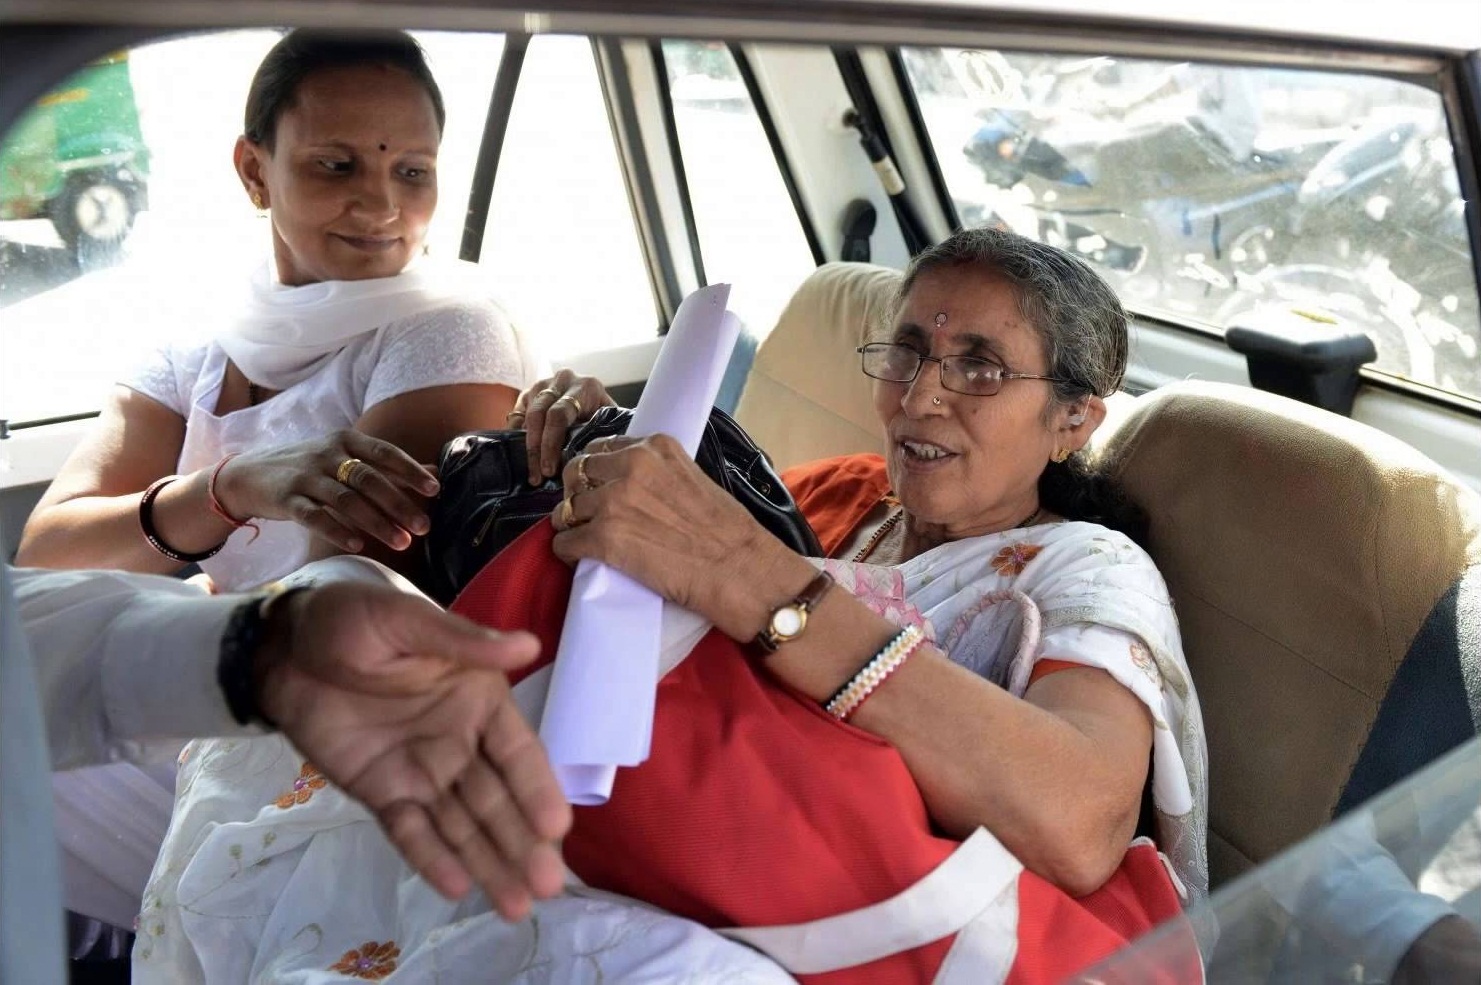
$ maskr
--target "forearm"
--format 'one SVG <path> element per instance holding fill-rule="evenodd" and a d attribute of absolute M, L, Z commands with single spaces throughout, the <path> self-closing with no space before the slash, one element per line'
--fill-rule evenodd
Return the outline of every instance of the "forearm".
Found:
<path fill-rule="evenodd" d="M 980 826 L 988 828 L 1031 869 L 1073 892 L 1094 890 L 1115 868 L 1135 828 L 1140 789 L 1120 779 L 1126 772 L 1095 740 L 1066 719 L 1013 696 L 954 663 L 930 645 L 923 645 L 861 707 L 850 722 L 887 740 L 899 750 L 916 781 L 933 819 L 949 833 L 963 837 Z M 845 592 L 834 589 L 811 616 L 804 634 L 765 660 L 769 671 L 820 702 L 825 701 L 900 630 Z M 780 583 L 805 585 L 810 567 L 805 563 Z"/>
<path fill-rule="evenodd" d="M 216 659 L 224 626 L 241 598 L 204 596 L 199 590 L 173 579 L 108 572 L 46 572 L 19 570 L 14 572 L 21 621 L 34 649 L 54 769 L 63 769 L 124 758 L 142 758 L 150 742 L 241 732 L 230 716 L 216 681 Z"/>
<path fill-rule="evenodd" d="M 145 540 L 139 520 L 142 491 L 116 496 L 81 496 L 52 504 L 43 504 L 28 522 L 15 560 L 18 565 L 47 568 L 106 568 L 148 573 L 171 573 L 182 565 L 157 551 Z M 180 554 L 197 554 L 219 545 L 234 528 L 210 510 L 207 498 L 208 471 L 202 470 L 169 483 L 156 495 L 151 512 L 157 537 Z"/>

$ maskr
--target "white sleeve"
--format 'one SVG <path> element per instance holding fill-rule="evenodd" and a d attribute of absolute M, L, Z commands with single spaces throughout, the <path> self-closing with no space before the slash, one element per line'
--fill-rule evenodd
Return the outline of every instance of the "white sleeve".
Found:
<path fill-rule="evenodd" d="M 240 727 L 231 716 L 215 677 L 219 644 L 232 611 L 243 601 L 241 596 L 206 596 L 196 587 L 169 577 L 108 572 L 16 570 L 12 572 L 21 621 L 34 653 L 53 769 L 64 769 L 122 759 L 148 759 L 150 743 L 195 737 L 259 733 L 258 729 Z"/>
<path fill-rule="evenodd" d="M 490 301 L 468 301 L 451 304 L 385 329 L 366 391 L 362 413 L 378 403 L 404 393 L 436 386 L 476 383 L 505 385 L 519 391 L 538 378 L 538 364 L 525 342 L 499 306 Z"/>
<path fill-rule="evenodd" d="M 184 417 L 189 417 L 191 393 L 185 386 L 180 361 L 182 353 L 174 346 L 166 344 L 155 349 L 136 364 L 117 382 L 126 387 L 153 399 Z M 205 355 L 203 348 L 197 356 L 196 362 Z"/>

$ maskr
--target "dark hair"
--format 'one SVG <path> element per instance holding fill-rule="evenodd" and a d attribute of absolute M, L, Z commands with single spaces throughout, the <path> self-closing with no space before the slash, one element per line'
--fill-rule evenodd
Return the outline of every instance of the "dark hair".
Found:
<path fill-rule="evenodd" d="M 1114 290 L 1082 260 L 1062 250 L 1005 230 L 987 227 L 963 230 L 914 257 L 896 293 L 897 312 L 917 279 L 927 272 L 964 267 L 1003 277 L 1013 285 L 1022 314 L 1040 335 L 1049 364 L 1048 375 L 1064 380 L 1051 385 L 1056 404 L 1076 403 L 1091 394 L 1106 397 L 1117 391 L 1123 379 L 1128 358 L 1129 336 L 1126 314 Z M 1144 542 L 1147 524 L 1145 515 L 1108 475 L 1098 471 L 1078 452 L 1062 463 L 1049 462 L 1038 482 L 1042 506 L 1069 519 L 1097 522 Z"/>
<path fill-rule="evenodd" d="M 397 31 L 351 32 L 311 29 L 295 29 L 284 35 L 266 55 L 253 76 L 246 103 L 244 133 L 248 140 L 273 151 L 277 125 L 283 113 L 292 106 L 300 84 L 312 73 L 325 69 L 371 65 L 388 67 L 404 71 L 424 87 L 431 99 L 440 135 L 445 122 L 445 109 L 441 92 L 429 68 L 422 48 L 409 34 Z"/>

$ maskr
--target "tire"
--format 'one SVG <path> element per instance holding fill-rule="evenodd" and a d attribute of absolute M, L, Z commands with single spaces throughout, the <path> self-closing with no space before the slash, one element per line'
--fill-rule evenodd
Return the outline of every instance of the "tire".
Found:
<path fill-rule="evenodd" d="M 113 264 L 121 257 L 123 244 L 132 228 L 137 213 L 133 188 L 106 175 L 92 173 L 77 175 L 70 179 L 62 194 L 52 204 L 50 210 L 52 222 L 58 234 L 83 267 Z"/>

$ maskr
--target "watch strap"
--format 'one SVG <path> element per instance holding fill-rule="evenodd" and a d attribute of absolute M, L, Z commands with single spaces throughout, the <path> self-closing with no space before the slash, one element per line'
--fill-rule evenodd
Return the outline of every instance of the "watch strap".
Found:
<path fill-rule="evenodd" d="M 234 720 L 241 725 L 259 725 L 275 730 L 277 726 L 261 709 L 257 696 L 256 661 L 268 627 L 268 617 L 273 607 L 296 592 L 305 590 L 306 585 L 286 590 L 270 590 L 247 599 L 232 612 L 223 633 L 217 667 L 217 678 L 223 697 Z"/>

